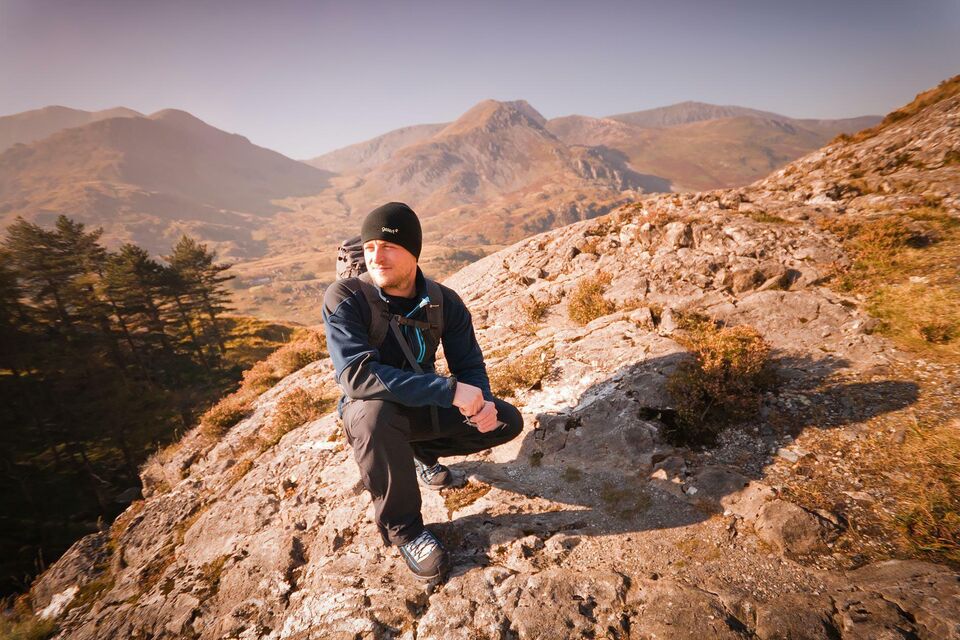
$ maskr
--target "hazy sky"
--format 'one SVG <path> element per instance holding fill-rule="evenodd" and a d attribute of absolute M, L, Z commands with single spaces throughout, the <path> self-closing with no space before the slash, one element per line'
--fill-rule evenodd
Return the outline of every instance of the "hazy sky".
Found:
<path fill-rule="evenodd" d="M 148 114 L 169 107 L 184 109 L 211 124 L 301 160 L 409 124 L 450 121 L 482 99 L 526 99 L 547 118 L 575 113 L 600 116 L 693 100 L 758 108 L 798 117 L 839 117 L 885 113 L 960 70 L 960 0 L 816 0 L 535 1 L 339 2 L 159 0 L 0 0 L 0 116 L 54 104 L 89 110 L 126 106 Z"/>

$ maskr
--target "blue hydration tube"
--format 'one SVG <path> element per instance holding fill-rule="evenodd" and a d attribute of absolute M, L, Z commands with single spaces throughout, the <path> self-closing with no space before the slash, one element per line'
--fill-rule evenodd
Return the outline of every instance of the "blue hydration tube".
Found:
<path fill-rule="evenodd" d="M 417 362 L 421 363 L 426 353 L 426 346 L 420 330 L 418 327 L 414 327 L 415 334 L 418 342 L 418 347 Z M 430 302 L 429 296 L 425 296 L 416 307 L 409 312 L 405 317 L 409 318 Z"/>

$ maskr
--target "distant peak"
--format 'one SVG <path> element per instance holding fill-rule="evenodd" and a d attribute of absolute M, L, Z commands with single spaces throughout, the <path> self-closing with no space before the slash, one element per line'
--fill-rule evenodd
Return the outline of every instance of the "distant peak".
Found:
<path fill-rule="evenodd" d="M 202 120 L 183 110 L 170 108 L 161 110 L 149 115 L 147 118 L 158 121 L 166 121 L 178 123 L 191 124 L 206 124 Z"/>
<path fill-rule="evenodd" d="M 488 99 L 480 102 L 466 112 L 459 118 L 441 131 L 439 135 L 454 135 L 481 128 L 491 131 L 517 125 L 544 129 L 547 120 L 525 100 L 501 101 Z"/>

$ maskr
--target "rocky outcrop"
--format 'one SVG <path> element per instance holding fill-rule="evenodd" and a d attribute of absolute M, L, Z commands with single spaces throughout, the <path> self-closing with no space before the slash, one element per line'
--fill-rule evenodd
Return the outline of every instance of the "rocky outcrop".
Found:
<path fill-rule="evenodd" d="M 832 266 L 849 260 L 835 239 L 810 220 L 857 204 L 856 195 L 821 204 L 813 190 L 772 188 L 788 172 L 745 190 L 651 197 L 619 212 L 535 236 L 469 266 L 447 281 L 468 302 L 491 372 L 523 362 L 537 363 L 537 374 L 512 383 L 526 423 L 521 438 L 496 449 L 449 462 L 469 476 L 466 488 L 424 496 L 424 517 L 452 552 L 453 570 L 445 584 L 425 587 L 412 579 L 394 549 L 383 547 L 372 521 L 372 506 L 333 414 L 301 426 L 263 452 L 249 444 L 275 413 L 280 398 L 299 388 L 330 390 L 330 361 L 312 363 L 260 397 L 252 413 L 211 446 L 189 433 L 179 451 L 143 470 L 148 498 L 127 510 L 109 531 L 84 538 L 35 583 L 31 593 L 34 608 L 59 618 L 62 638 L 582 638 L 710 637 L 721 638 L 960 638 L 960 575 L 947 567 L 910 560 L 841 562 L 837 544 L 853 525 L 842 513 L 804 508 L 769 478 L 780 462 L 804 459 L 792 437 L 806 429 L 857 431 L 873 416 L 906 407 L 916 400 L 917 387 L 881 374 L 909 357 L 872 331 L 871 319 L 855 305 L 818 284 Z M 708 452 L 679 448 L 664 437 L 678 402 L 665 383 L 688 355 L 678 340 L 685 312 L 708 314 L 730 326 L 750 324 L 772 345 L 781 386 L 765 395 L 759 417 L 727 431 Z M 606 299 L 616 309 L 580 327 L 566 315 L 571 294 L 602 272 Z M 933 117 L 936 145 L 958 145 L 956 127 L 943 129 Z M 859 151 L 828 146 L 820 158 Z M 949 195 L 940 205 L 957 216 L 957 202 Z M 934 105 L 956 118 L 960 104 Z M 870 139 L 902 135 L 896 126 Z M 816 391 L 829 378 L 830 393 Z"/>

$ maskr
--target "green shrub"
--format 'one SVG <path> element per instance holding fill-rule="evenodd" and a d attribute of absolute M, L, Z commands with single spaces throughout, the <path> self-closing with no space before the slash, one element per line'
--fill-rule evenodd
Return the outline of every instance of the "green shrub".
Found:
<path fill-rule="evenodd" d="M 670 439 L 678 443 L 689 445 L 711 444 L 721 430 L 733 422 L 754 416 L 759 407 L 760 393 L 772 383 L 772 375 L 768 365 L 770 347 L 754 328 L 746 326 L 719 329 L 710 323 L 698 321 L 690 324 L 690 328 L 676 338 L 690 350 L 694 359 L 681 363 L 668 381 L 668 388 L 676 404 L 676 422 L 667 434 Z"/>
<path fill-rule="evenodd" d="M 582 326 L 597 318 L 615 312 L 615 304 L 607 300 L 603 296 L 612 276 L 603 272 L 592 278 L 585 278 L 579 281 L 576 287 L 569 297 L 568 306 L 568 315 L 570 319 Z"/>

